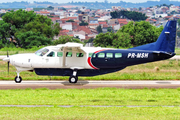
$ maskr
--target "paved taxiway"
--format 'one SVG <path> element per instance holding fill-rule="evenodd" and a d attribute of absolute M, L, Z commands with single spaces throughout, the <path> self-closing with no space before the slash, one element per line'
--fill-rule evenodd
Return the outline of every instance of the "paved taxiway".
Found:
<path fill-rule="evenodd" d="M 75 84 L 72 84 L 67 81 L 22 81 L 22 83 L 16 83 L 13 81 L 0 81 L 0 89 L 23 89 L 30 88 L 34 89 L 39 88 L 60 89 L 74 89 L 72 88 L 80 89 L 97 88 L 107 87 L 124 88 L 140 89 L 145 88 L 180 88 L 180 81 L 143 81 L 129 81 L 125 80 L 127 81 L 79 81 Z"/>

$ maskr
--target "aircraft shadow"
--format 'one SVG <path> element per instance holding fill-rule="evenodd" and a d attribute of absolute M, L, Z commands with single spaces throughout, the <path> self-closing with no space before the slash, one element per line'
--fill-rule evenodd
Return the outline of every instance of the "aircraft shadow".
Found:
<path fill-rule="evenodd" d="M 85 85 L 90 83 L 87 81 L 79 81 L 76 83 L 69 83 L 69 81 L 62 82 L 63 85 L 68 86 L 74 86 L 79 85 L 77 86 L 82 85 L 82 86 Z"/>

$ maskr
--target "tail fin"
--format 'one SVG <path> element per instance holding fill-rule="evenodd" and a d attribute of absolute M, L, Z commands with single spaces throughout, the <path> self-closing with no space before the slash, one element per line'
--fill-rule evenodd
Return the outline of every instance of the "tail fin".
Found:
<path fill-rule="evenodd" d="M 130 49 L 145 50 L 158 51 L 162 51 L 170 53 L 174 53 L 175 48 L 176 36 L 176 21 L 174 20 L 170 20 L 172 21 L 168 21 L 166 24 L 166 25 L 160 35 L 156 42 L 140 46 L 132 48 Z"/>

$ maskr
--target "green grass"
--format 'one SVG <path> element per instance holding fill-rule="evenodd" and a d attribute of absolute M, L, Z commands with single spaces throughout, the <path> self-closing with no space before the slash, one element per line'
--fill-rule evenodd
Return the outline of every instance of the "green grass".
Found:
<path fill-rule="evenodd" d="M 178 107 L 171 108 L 167 107 L 143 108 L 128 108 L 124 107 L 120 108 L 115 107 L 109 108 L 100 108 L 82 107 L 62 108 L 53 107 L 51 108 L 44 107 L 40 108 L 0 108 L 0 119 L 15 120 L 26 120 L 24 119 L 33 120 L 82 120 L 161 120 L 176 120 L 180 119 L 180 108 Z"/>
<path fill-rule="evenodd" d="M 180 55 L 180 48 L 176 48 L 175 51 L 176 55 Z"/>
<path fill-rule="evenodd" d="M 40 88 L 42 89 L 38 89 L 32 90 L 33 89 L 17 90 L 0 90 L 0 105 L 76 105 L 74 106 L 83 105 L 124 105 L 122 106 L 131 105 L 154 105 L 158 106 L 165 105 L 180 105 L 180 99 L 179 95 L 180 93 L 180 89 L 127 89 L 108 88 L 88 89 L 64 89 L 52 90 L 44 89 Z"/>
<path fill-rule="evenodd" d="M 38 119 L 47 120 L 53 119 L 78 120 L 102 120 L 113 120 L 117 119 L 126 120 L 153 120 L 157 119 L 168 120 L 176 120 L 180 119 L 180 100 L 179 96 L 180 92 L 180 88 L 176 89 L 123 89 L 109 88 L 87 89 L 65 89 L 49 90 L 45 88 L 38 89 L 32 90 L 33 89 L 17 90 L 19 89 L 13 90 L 0 90 L 0 105 L 54 105 L 51 107 L 36 107 L 32 108 L 26 107 L 0 107 L 0 119 L 11 120 L 27 119 L 34 120 Z M 80 105 L 115 105 L 113 106 L 123 105 L 124 107 L 80 107 Z M 128 105 L 154 105 L 158 107 L 126 107 Z M 73 105 L 74 107 L 65 108 L 61 107 L 58 107 L 58 105 Z M 173 105 L 176 107 L 161 107 L 161 105 L 167 105 L 171 106 Z"/>

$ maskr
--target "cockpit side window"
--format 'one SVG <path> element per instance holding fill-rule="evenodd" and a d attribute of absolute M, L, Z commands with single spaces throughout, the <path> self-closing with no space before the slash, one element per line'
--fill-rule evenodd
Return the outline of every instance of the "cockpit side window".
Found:
<path fill-rule="evenodd" d="M 49 50 L 50 49 L 44 48 L 41 49 L 35 52 L 36 55 L 41 56 L 45 55 Z"/>
<path fill-rule="evenodd" d="M 51 52 L 46 56 L 49 57 L 55 57 L 55 52 L 51 51 L 53 52 Z"/>

